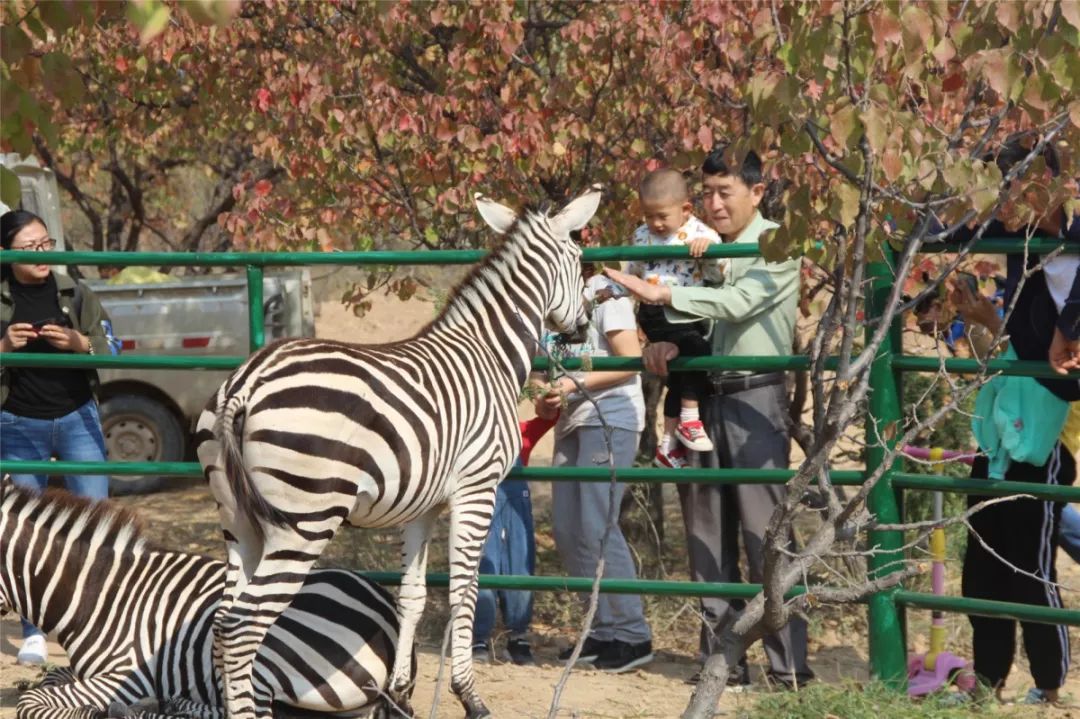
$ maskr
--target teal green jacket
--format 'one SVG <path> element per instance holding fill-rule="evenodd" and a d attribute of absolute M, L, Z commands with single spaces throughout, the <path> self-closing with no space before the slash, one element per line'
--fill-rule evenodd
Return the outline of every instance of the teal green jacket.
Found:
<path fill-rule="evenodd" d="M 979 447 L 989 458 L 989 479 L 1003 479 L 1011 462 L 1016 461 L 1040 466 L 1046 463 L 1057 442 L 1069 412 L 1069 404 L 1055 395 L 1033 378 L 998 375 L 989 380 L 978 392 L 972 422 L 972 430 Z M 1002 356 L 1006 359 L 1017 359 L 1011 345 Z"/>

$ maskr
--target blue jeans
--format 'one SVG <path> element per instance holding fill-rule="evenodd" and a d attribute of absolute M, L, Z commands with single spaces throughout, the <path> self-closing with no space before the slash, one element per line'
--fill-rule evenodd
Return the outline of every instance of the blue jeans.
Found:
<path fill-rule="evenodd" d="M 1080 512 L 1075 504 L 1065 504 L 1061 514 L 1058 537 L 1059 545 L 1075 562 L 1080 563 Z"/>
<path fill-rule="evenodd" d="M 18 416 L 0 409 L 0 458 L 7 460 L 28 460 L 47 461 L 53 457 L 67 461 L 104 461 L 107 455 L 96 401 L 91 400 L 73 412 L 57 419 L 44 420 Z M 105 475 L 65 476 L 65 486 L 72 494 L 97 500 L 107 498 L 109 478 Z M 47 487 L 47 475 L 14 474 L 12 478 L 14 484 L 41 492 Z M 23 638 L 42 632 L 23 619 Z"/>
<path fill-rule="evenodd" d="M 535 539 L 530 495 L 527 480 L 504 480 L 498 487 L 491 527 L 483 549 L 479 570 L 481 574 L 502 575 L 533 575 L 535 565 Z M 501 603 L 503 621 L 507 630 L 514 635 L 527 633 L 531 620 L 533 597 L 531 591 L 480 589 L 477 596 L 474 624 L 474 643 L 488 642 L 495 626 L 497 605 Z"/>

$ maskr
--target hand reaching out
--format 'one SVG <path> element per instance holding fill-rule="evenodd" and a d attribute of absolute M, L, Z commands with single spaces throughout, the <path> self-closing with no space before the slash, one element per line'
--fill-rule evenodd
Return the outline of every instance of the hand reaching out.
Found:
<path fill-rule="evenodd" d="M 628 292 L 647 304 L 666 304 L 671 300 L 671 289 L 664 285 L 652 284 L 638 277 L 610 268 L 605 268 L 604 272 L 607 277 L 625 288 Z"/>
<path fill-rule="evenodd" d="M 950 298 L 957 311 L 966 323 L 980 325 L 997 334 L 1001 328 L 1001 319 L 998 314 L 996 305 L 991 299 L 980 293 L 973 293 L 966 283 L 960 281 L 953 289 L 950 294 Z"/>

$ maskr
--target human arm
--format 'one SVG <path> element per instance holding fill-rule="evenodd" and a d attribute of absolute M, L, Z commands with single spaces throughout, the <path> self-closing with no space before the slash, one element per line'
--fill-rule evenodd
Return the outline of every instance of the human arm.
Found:
<path fill-rule="evenodd" d="M 790 295 L 798 292 L 799 276 L 799 262 L 795 260 L 773 263 L 760 259 L 751 260 L 744 271 L 736 274 L 736 279 L 718 287 L 674 287 L 668 289 L 666 304 L 683 314 L 704 318 L 738 323 L 747 321 L 772 308 Z"/>
<path fill-rule="evenodd" d="M 121 350 L 121 341 L 114 335 L 111 319 L 102 306 L 95 293 L 84 284 L 80 283 L 79 288 L 82 297 L 81 302 L 81 307 L 77 321 L 77 328 L 88 339 L 92 354 L 101 355 L 119 355 Z"/>
<path fill-rule="evenodd" d="M 1004 329 L 1004 321 L 1000 315 L 997 305 L 989 298 L 972 290 L 966 282 L 958 282 L 953 287 L 949 296 L 951 303 L 968 328 L 967 336 L 973 354 L 980 359 L 987 359 L 995 348 L 1003 348 L 1004 344 L 999 342 Z M 999 341 L 995 343 L 996 337 Z"/>
<path fill-rule="evenodd" d="M 564 376 L 552 383 L 550 392 L 540 400 L 548 409 L 561 407 L 566 398 L 581 391 L 578 386 L 589 392 L 594 392 L 618 385 L 633 377 L 637 371 L 600 371 L 584 373 L 578 377 L 576 382 L 568 376 Z M 613 356 L 628 357 L 641 357 L 641 350 L 636 331 L 632 329 L 618 329 L 606 333 Z M 537 409 L 539 414 L 540 410 L 539 403 Z"/>
<path fill-rule="evenodd" d="M 605 268 L 604 273 L 610 279 L 620 285 L 639 300 L 648 304 L 670 304 L 671 288 L 666 285 L 649 283 L 638 277 L 610 268 Z"/>

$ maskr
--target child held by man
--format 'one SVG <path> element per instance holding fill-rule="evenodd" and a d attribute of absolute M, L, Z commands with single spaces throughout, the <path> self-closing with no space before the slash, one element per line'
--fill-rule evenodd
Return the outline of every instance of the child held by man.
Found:
<path fill-rule="evenodd" d="M 692 258 L 699 258 L 709 246 L 721 241 L 716 232 L 694 216 L 687 184 L 682 174 L 672 169 L 658 169 L 647 174 L 639 187 L 639 200 L 644 222 L 634 233 L 633 246 L 688 246 Z M 687 450 L 708 451 L 714 448 L 699 415 L 699 401 L 707 391 L 705 372 L 673 372 L 667 378 L 667 395 L 664 405 L 664 431 L 654 459 L 656 466 L 681 469 L 687 465 Z M 626 271 L 651 283 L 672 286 L 700 286 L 704 283 L 721 284 L 724 279 L 725 262 L 694 259 L 656 259 L 630 262 Z M 679 347 L 681 357 L 709 356 L 712 350 L 708 338 L 709 322 L 674 323 L 668 320 L 662 306 L 642 304 L 638 308 L 637 317 L 639 325 L 650 342 L 670 341 Z"/>

